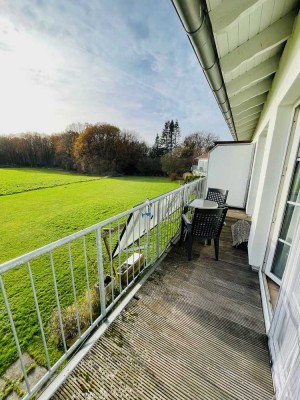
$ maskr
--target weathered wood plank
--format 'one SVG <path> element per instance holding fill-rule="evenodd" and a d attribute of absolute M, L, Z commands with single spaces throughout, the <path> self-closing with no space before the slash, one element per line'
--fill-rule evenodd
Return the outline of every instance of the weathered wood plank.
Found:
<path fill-rule="evenodd" d="M 273 398 L 272 384 L 269 366 L 267 342 L 264 329 L 257 275 L 251 271 L 247 263 L 247 254 L 245 250 L 232 248 L 230 226 L 240 218 L 246 218 L 245 214 L 238 210 L 231 210 L 222 233 L 219 262 L 215 261 L 213 245 L 209 246 L 196 242 L 193 251 L 193 261 L 188 263 L 184 246 L 176 246 L 140 291 L 137 300 L 133 300 L 107 332 L 95 345 L 53 397 L 55 399 L 80 398 L 127 399 L 199 399 L 212 400 L 255 399 L 264 400 Z"/>

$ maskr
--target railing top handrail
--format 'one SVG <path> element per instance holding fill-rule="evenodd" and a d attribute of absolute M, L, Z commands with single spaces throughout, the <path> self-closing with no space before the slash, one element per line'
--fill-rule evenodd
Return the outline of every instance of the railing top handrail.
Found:
<path fill-rule="evenodd" d="M 26 263 L 44 254 L 48 253 L 61 246 L 69 243 L 104 226 L 113 222 L 123 217 L 141 209 L 148 205 L 150 205 L 164 198 L 169 195 L 183 190 L 187 187 L 193 186 L 205 178 L 200 178 L 196 180 L 191 182 L 171 191 L 165 193 L 154 198 L 145 200 L 144 202 L 140 204 L 114 216 L 99 222 L 81 230 L 51 243 L 41 247 L 37 249 L 0 264 L 0 274 L 1 274 L 11 269 Z"/>

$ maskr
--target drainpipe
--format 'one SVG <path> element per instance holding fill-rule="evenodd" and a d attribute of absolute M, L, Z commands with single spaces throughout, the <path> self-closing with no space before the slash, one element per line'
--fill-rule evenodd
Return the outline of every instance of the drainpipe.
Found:
<path fill-rule="evenodd" d="M 211 26 L 205 2 L 201 2 L 201 0 L 172 0 L 173 5 L 179 17 L 200 64 L 205 76 L 228 126 L 234 140 L 237 140 L 234 122 L 224 82 Z"/>

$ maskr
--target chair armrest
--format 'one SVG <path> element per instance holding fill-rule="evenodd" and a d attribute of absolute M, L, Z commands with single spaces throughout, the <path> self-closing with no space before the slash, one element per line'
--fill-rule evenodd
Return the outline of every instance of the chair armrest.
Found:
<path fill-rule="evenodd" d="M 192 224 L 185 214 L 182 214 L 182 220 L 184 223 L 188 231 L 191 231 Z"/>

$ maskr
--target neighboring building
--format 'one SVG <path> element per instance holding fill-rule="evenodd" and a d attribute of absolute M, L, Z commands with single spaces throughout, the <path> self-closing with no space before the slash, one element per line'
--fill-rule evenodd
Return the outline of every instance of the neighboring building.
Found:
<path fill-rule="evenodd" d="M 200 156 L 195 158 L 195 161 L 197 161 L 197 164 L 192 166 L 192 172 L 194 176 L 204 176 L 207 174 L 208 162 L 208 154 L 204 154 Z"/>
<path fill-rule="evenodd" d="M 249 265 L 259 273 L 262 299 L 272 361 L 272 370 L 277 399 L 300 399 L 300 222 L 300 119 L 299 115 L 300 99 L 300 33 L 299 0 L 245 0 L 241 1 L 209 0 L 173 0 L 174 5 L 235 141 L 250 140 L 256 146 L 246 207 L 247 213 L 253 217 L 248 248 Z M 278 298 L 272 298 L 279 292 Z"/>

